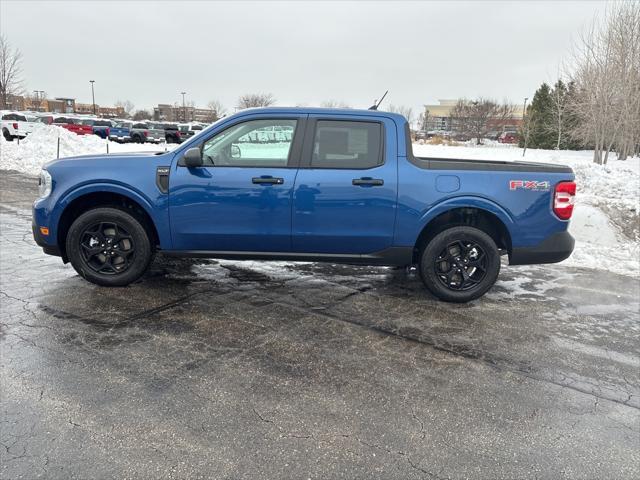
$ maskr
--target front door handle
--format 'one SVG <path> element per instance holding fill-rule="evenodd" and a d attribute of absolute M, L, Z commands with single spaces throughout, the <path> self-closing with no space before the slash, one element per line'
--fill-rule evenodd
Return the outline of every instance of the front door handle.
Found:
<path fill-rule="evenodd" d="M 253 177 L 252 179 L 252 183 L 255 184 L 269 184 L 274 185 L 272 184 L 280 185 L 284 183 L 284 179 L 280 177 L 277 177 L 265 176 L 263 177 Z"/>
<path fill-rule="evenodd" d="M 383 186 L 384 184 L 384 180 L 382 179 L 378 179 L 367 177 L 361 177 L 363 178 L 353 179 L 352 181 L 352 185 L 359 186 Z"/>

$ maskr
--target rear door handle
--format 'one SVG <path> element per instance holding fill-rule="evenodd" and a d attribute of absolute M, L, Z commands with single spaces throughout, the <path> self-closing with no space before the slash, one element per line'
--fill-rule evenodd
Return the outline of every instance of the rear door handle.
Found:
<path fill-rule="evenodd" d="M 252 179 L 252 183 L 255 184 L 273 184 L 280 185 L 284 183 L 284 178 L 278 177 L 265 176 L 263 177 L 253 177 Z"/>
<path fill-rule="evenodd" d="M 367 177 L 361 177 L 363 178 L 353 179 L 352 181 L 352 185 L 359 186 L 380 186 L 384 185 L 384 180 L 382 179 L 378 179 Z"/>

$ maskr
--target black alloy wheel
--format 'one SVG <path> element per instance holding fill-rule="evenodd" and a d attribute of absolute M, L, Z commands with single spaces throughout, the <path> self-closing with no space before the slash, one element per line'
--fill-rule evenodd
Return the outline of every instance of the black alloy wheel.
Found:
<path fill-rule="evenodd" d="M 435 273 L 443 285 L 452 290 L 459 291 L 463 291 L 468 290 L 482 282 L 486 276 L 487 270 L 487 255 L 478 243 L 469 241 L 456 240 L 445 247 L 435 260 L 434 265 Z"/>
<path fill-rule="evenodd" d="M 97 222 L 84 229 L 79 239 L 82 256 L 87 266 L 95 272 L 100 274 L 113 275 L 126 271 L 135 259 L 135 244 L 132 237 L 124 227 L 114 222 Z"/>
<path fill-rule="evenodd" d="M 484 231 L 470 226 L 463 225 L 450 227 L 436 234 L 421 250 L 419 265 L 421 277 L 428 290 L 438 298 L 445 301 L 461 303 L 466 302 L 479 298 L 491 288 L 497 279 L 500 269 L 500 253 L 493 238 Z"/>

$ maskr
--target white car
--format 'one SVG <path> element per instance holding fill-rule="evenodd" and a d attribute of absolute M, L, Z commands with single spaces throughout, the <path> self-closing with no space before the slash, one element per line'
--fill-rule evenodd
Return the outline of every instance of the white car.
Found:
<path fill-rule="evenodd" d="M 4 138 L 8 141 L 13 141 L 14 138 L 24 138 L 33 131 L 34 123 L 27 121 L 27 118 L 23 114 L 15 112 L 2 112 L 1 121 L 1 127 Z"/>

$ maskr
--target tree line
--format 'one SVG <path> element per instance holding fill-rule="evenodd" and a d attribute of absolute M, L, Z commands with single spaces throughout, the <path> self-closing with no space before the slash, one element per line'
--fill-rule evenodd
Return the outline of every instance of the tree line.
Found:
<path fill-rule="evenodd" d="M 560 79 L 551 87 L 544 83 L 538 88 L 526 113 L 521 135 L 521 145 L 533 148 L 588 148 L 594 150 L 594 163 L 606 164 L 611 152 L 615 152 L 621 161 L 632 155 L 640 155 L 640 2 L 626 2 L 610 6 L 601 22 L 595 23 L 580 36 L 569 58 L 567 80 Z"/>

